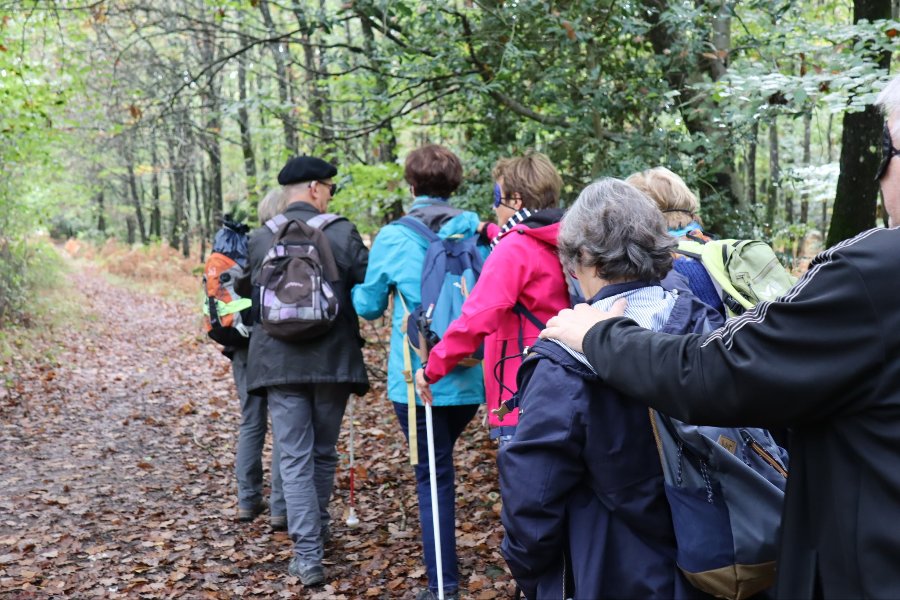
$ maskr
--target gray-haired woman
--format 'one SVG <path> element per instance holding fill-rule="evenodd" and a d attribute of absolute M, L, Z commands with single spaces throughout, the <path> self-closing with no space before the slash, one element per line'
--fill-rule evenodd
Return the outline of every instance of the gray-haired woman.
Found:
<path fill-rule="evenodd" d="M 287 197 L 281 186 L 270 190 L 259 202 L 257 210 L 260 225 L 263 225 L 275 216 L 284 212 L 288 206 Z"/>
<path fill-rule="evenodd" d="M 507 534 L 501 549 L 513 575 L 529 600 L 572 596 L 582 598 L 690 598 L 702 595 L 682 577 L 675 560 L 676 547 L 670 511 L 664 494 L 663 475 L 647 409 L 623 397 L 600 380 L 584 356 L 554 340 L 540 340 L 519 371 L 519 422 L 515 440 L 500 450 L 498 461 L 503 502 L 502 519 Z M 602 179 L 585 188 L 563 219 L 558 239 L 560 258 L 571 273 L 577 276 L 590 305 L 608 310 L 616 300 L 627 299 L 626 315 L 645 328 L 679 334 L 706 329 L 705 308 L 693 296 L 670 293 L 659 282 L 671 270 L 676 243 L 654 201 L 630 184 L 614 179 Z"/>
<path fill-rule="evenodd" d="M 287 530 L 286 508 L 279 465 L 280 461 L 280 450 L 273 438 L 271 472 L 272 482 L 270 504 L 263 495 L 263 468 L 261 459 L 269 422 L 267 397 L 246 391 L 248 347 L 234 348 L 232 360 L 233 370 L 241 404 L 241 422 L 235 462 L 235 468 L 238 490 L 239 510 L 238 519 L 243 522 L 251 521 L 268 508 L 270 512 L 270 525 L 273 530 Z M 257 208 L 258 217 L 261 225 L 286 209 L 287 199 L 281 186 L 270 190 L 260 201 Z"/>

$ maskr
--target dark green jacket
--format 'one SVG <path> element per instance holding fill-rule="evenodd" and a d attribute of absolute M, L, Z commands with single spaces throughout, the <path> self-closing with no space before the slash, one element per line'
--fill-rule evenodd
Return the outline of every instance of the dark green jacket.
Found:
<path fill-rule="evenodd" d="M 354 383 L 353 393 L 363 395 L 369 390 L 369 383 L 361 349 L 363 342 L 359 332 L 359 322 L 350 297 L 353 286 L 364 281 L 368 262 L 368 252 L 357 229 L 350 221 L 341 219 L 327 226 L 324 230 L 339 270 L 340 281 L 335 283 L 334 288 L 339 300 L 338 318 L 329 332 L 308 342 L 290 343 L 271 338 L 260 326 L 255 326 L 250 342 L 247 386 L 249 391 L 269 386 L 310 383 Z M 251 233 L 248 249 L 252 283 L 256 283 L 266 254 L 273 240 L 273 234 L 265 225 Z M 305 222 L 321 212 L 311 205 L 303 202 L 295 202 L 284 213 L 287 218 L 299 218 Z"/>

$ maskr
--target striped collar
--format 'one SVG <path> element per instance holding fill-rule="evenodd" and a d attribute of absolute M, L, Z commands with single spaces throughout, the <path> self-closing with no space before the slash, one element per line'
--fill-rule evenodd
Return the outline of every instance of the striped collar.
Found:
<path fill-rule="evenodd" d="M 611 285 L 604 288 L 589 301 L 592 307 L 599 310 L 608 311 L 616 300 L 620 298 L 627 298 L 628 302 L 624 315 L 638 323 L 641 327 L 654 331 L 660 331 L 665 327 L 677 299 L 677 295 L 662 288 L 657 280 L 651 282 L 645 281 L 636 281 Z M 597 372 L 588 361 L 585 355 L 570 348 L 562 342 L 551 339 L 577 360 L 588 367 L 595 373 Z"/>

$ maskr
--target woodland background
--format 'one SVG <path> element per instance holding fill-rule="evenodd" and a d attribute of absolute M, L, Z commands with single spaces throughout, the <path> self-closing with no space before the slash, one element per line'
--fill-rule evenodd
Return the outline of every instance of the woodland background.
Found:
<path fill-rule="evenodd" d="M 789 266 L 801 271 L 813 247 L 832 244 L 885 221 L 876 181 L 883 117 L 870 105 L 889 79 L 898 44 L 900 0 L 90 0 L 0 1 L 0 466 L 0 594 L 11 597 L 174 598 L 295 597 L 305 590 L 285 573 L 291 541 L 258 521 L 250 526 L 235 522 L 233 459 L 240 415 L 229 364 L 202 332 L 197 301 L 201 263 L 224 213 L 255 223 L 257 201 L 272 185 L 286 158 L 298 153 L 321 155 L 339 166 L 340 192 L 333 204 L 369 236 L 402 213 L 410 195 L 401 175 L 406 153 L 425 143 L 443 143 L 461 155 L 465 180 L 453 201 L 490 219 L 491 167 L 498 158 L 535 148 L 549 155 L 564 175 L 566 204 L 591 180 L 664 164 L 684 177 L 701 198 L 707 227 L 717 234 L 770 240 Z M 414 486 L 403 437 L 384 396 L 388 323 L 382 320 L 363 326 L 372 393 L 358 402 L 356 490 L 363 526 L 355 531 L 342 527 L 349 492 L 346 426 L 339 447 L 341 461 L 333 506 L 337 534 L 329 549 L 329 583 L 310 598 L 411 598 L 424 583 Z M 502 534 L 495 448 L 477 417 L 456 448 L 461 587 L 476 600 L 511 596 L 514 586 L 498 550 Z"/>
<path fill-rule="evenodd" d="M 703 199 L 703 216 L 713 233 L 769 239 L 789 264 L 814 230 L 831 244 L 882 222 L 878 186 L 872 179 L 879 159 L 882 118 L 870 104 L 890 77 L 891 58 L 898 44 L 897 0 L 310 0 L 0 0 L 0 322 L 28 311 L 30 277 L 38 277 L 46 250 L 34 240 L 36 232 L 100 242 L 111 237 L 135 245 L 167 244 L 201 263 L 224 212 L 254 222 L 257 201 L 272 185 L 286 158 L 298 153 L 321 155 L 339 166 L 343 189 L 334 205 L 369 234 L 401 214 L 409 192 L 402 178 L 402 160 L 411 149 L 428 142 L 446 144 L 460 154 L 467 174 L 455 202 L 489 216 L 490 168 L 497 158 L 535 148 L 549 155 L 563 173 L 567 203 L 592 179 L 664 164 L 684 177 Z"/>

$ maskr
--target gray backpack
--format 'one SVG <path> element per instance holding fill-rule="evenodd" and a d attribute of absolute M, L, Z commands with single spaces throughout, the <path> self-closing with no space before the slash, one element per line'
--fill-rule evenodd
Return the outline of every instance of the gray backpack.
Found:
<path fill-rule="evenodd" d="M 320 214 L 306 222 L 278 215 L 265 224 L 275 235 L 263 263 L 257 284 L 260 288 L 260 324 L 267 334 L 274 338 L 287 342 L 301 342 L 321 335 L 331 328 L 337 316 L 339 307 L 333 285 L 340 277 L 328 240 L 322 230 L 328 225 L 344 217 L 331 214 Z"/>

